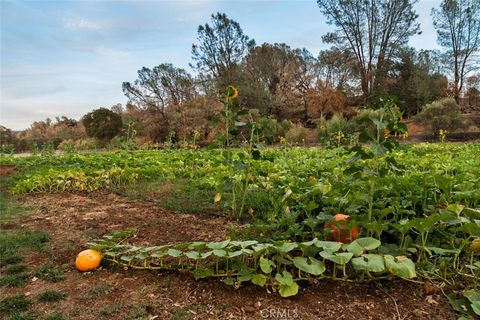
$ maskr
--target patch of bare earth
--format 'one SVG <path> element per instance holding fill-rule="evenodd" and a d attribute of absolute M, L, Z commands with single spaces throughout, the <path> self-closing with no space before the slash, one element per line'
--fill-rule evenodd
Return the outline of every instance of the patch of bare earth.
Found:
<path fill-rule="evenodd" d="M 55 289 L 68 293 L 65 300 L 53 303 L 36 303 L 32 309 L 41 315 L 53 311 L 60 311 L 72 319 L 137 319 L 144 315 L 153 319 L 354 319 L 455 319 L 446 299 L 440 295 L 426 296 L 421 285 L 402 281 L 359 284 L 325 281 L 310 285 L 305 283 L 297 296 L 287 299 L 280 298 L 278 293 L 270 293 L 265 289 L 252 285 L 246 285 L 236 289 L 226 285 L 217 279 L 196 281 L 187 274 L 126 270 L 114 267 L 83 274 L 76 271 L 73 263 L 77 253 L 84 249 L 87 242 L 102 235 L 131 227 L 138 228 L 135 243 L 146 245 L 197 240 L 223 240 L 227 234 L 227 227 L 231 222 L 219 216 L 210 217 L 171 213 L 154 205 L 130 201 L 108 193 L 79 194 L 65 193 L 50 195 L 45 194 L 24 196 L 21 200 L 36 209 L 31 215 L 23 217 L 19 223 L 26 228 L 43 230 L 52 236 L 48 244 L 48 252 L 32 254 L 24 258 L 31 270 L 44 263 L 64 265 L 66 280 L 55 283 L 31 279 L 24 288 L 2 289 L 0 296 L 23 292 L 33 297 L 47 289 Z"/>
<path fill-rule="evenodd" d="M 13 173 L 15 171 L 15 167 L 13 166 L 0 166 L 0 177 L 6 177 Z"/>

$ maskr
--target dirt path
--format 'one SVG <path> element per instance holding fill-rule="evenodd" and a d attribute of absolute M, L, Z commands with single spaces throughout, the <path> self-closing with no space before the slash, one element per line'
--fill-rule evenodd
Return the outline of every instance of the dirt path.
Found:
<path fill-rule="evenodd" d="M 32 214 L 23 217 L 18 223 L 24 228 L 43 230 L 52 236 L 47 245 L 48 251 L 25 256 L 25 261 L 31 270 L 48 262 L 64 266 L 66 279 L 53 284 L 40 279 L 30 279 L 26 287 L 2 289 L 0 297 L 16 293 L 24 293 L 33 296 L 47 289 L 59 290 L 67 294 L 66 299 L 56 303 L 36 303 L 33 308 L 40 315 L 55 311 L 61 312 L 70 319 L 346 319 L 456 319 L 443 295 L 426 296 L 421 285 L 401 281 L 365 284 L 353 284 L 325 281 L 312 285 L 304 284 L 298 295 L 290 299 L 284 299 L 259 287 L 248 285 L 235 289 L 217 280 L 196 281 L 188 275 L 126 270 L 117 268 L 101 269 L 95 272 L 82 274 L 75 270 L 73 263 L 76 254 L 85 247 L 87 242 L 102 235 L 131 227 L 137 228 L 136 243 L 146 245 L 197 240 L 223 240 L 227 233 L 227 227 L 231 222 L 224 218 L 172 213 L 153 205 L 126 200 L 116 195 L 107 193 L 79 194 L 64 193 L 52 195 L 35 195 L 23 196 L 20 200 L 33 209 Z"/>

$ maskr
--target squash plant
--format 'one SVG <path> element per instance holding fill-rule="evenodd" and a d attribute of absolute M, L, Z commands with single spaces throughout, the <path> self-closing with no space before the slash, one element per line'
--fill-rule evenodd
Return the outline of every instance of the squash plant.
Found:
<path fill-rule="evenodd" d="M 216 277 L 222 278 L 223 282 L 237 287 L 248 281 L 260 286 L 268 286 L 275 290 L 283 297 L 297 295 L 300 281 L 312 281 L 316 279 L 333 279 L 347 281 L 393 276 L 409 279 L 416 278 L 415 264 L 405 256 L 384 255 L 378 252 L 381 242 L 371 237 L 357 239 L 349 244 L 315 239 L 304 242 L 277 241 L 273 242 L 259 242 L 255 240 L 245 240 L 241 241 L 229 240 L 218 242 L 195 242 L 144 247 L 125 243 L 125 235 L 132 235 L 124 232 L 123 237 L 114 234 L 89 244 L 90 248 L 102 252 L 104 259 L 126 268 L 158 270 L 182 270 L 190 272 L 197 279 Z"/>

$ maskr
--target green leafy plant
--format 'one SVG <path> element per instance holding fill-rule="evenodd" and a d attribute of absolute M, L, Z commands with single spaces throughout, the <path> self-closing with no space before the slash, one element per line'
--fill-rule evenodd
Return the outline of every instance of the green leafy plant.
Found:
<path fill-rule="evenodd" d="M 219 127 L 220 123 L 222 132 L 217 134 L 215 137 L 218 142 L 224 147 L 238 146 L 242 142 L 237 139 L 241 133 L 241 129 L 248 124 L 240 118 L 248 114 L 248 110 L 236 107 L 235 102 L 238 96 L 238 91 L 233 85 L 228 85 L 225 90 L 219 93 L 219 102 L 222 103 L 223 107 L 219 114 L 213 118 L 212 127 Z"/>
<path fill-rule="evenodd" d="M 269 286 L 279 291 L 282 298 L 297 294 L 299 288 L 298 281 L 312 281 L 319 278 L 346 279 L 350 277 L 359 279 L 367 277 L 372 279 L 378 276 L 392 275 L 407 279 L 416 277 L 415 264 L 405 256 L 383 255 L 375 252 L 382 244 L 374 238 L 360 238 L 347 245 L 338 242 L 324 241 L 316 239 L 304 242 L 289 242 L 283 241 L 262 243 L 255 240 L 210 242 L 196 242 L 145 247 L 140 247 L 124 243 L 113 244 L 110 240 L 119 236 L 112 235 L 89 244 L 91 248 L 102 251 L 104 258 L 125 268 L 157 270 L 189 270 L 196 279 L 211 277 L 221 277 L 225 283 L 236 286 L 248 281 L 260 286 Z M 337 277 L 337 270 L 343 271 L 341 277 Z"/>

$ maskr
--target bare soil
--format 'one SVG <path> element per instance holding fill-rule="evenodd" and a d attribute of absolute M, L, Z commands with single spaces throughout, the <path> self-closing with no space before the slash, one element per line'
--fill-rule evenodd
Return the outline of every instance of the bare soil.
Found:
<path fill-rule="evenodd" d="M 445 297 L 440 294 L 426 295 L 422 285 L 403 281 L 379 282 L 364 284 L 324 281 L 314 284 L 301 284 L 302 288 L 297 296 L 287 299 L 254 285 L 246 285 L 236 289 L 216 280 L 196 281 L 188 275 L 179 273 L 163 273 L 148 271 L 125 270 L 116 267 L 102 268 L 94 272 L 78 273 L 73 265 L 77 253 L 86 248 L 86 243 L 105 234 L 132 227 L 137 228 L 135 243 L 146 245 L 197 240 L 222 240 L 227 236 L 229 220 L 217 215 L 213 216 L 172 213 L 156 205 L 127 200 L 109 192 L 42 194 L 22 196 L 19 200 L 32 208 L 32 214 L 21 216 L 16 227 L 46 231 L 52 238 L 47 244 L 47 252 L 26 254 L 23 260 L 32 271 L 42 264 L 49 263 L 63 266 L 66 277 L 64 281 L 53 283 L 31 277 L 27 285 L 21 288 L 1 288 L 0 298 L 16 293 L 24 293 L 33 298 L 39 293 L 48 289 L 61 291 L 67 294 L 66 300 L 50 303 L 35 303 L 32 309 L 41 316 L 53 311 L 59 311 L 71 319 L 284 319 L 450 319 L 456 319 Z"/>
<path fill-rule="evenodd" d="M 15 171 L 15 167 L 13 166 L 0 166 L 0 177 L 5 177 L 10 175 Z"/>

